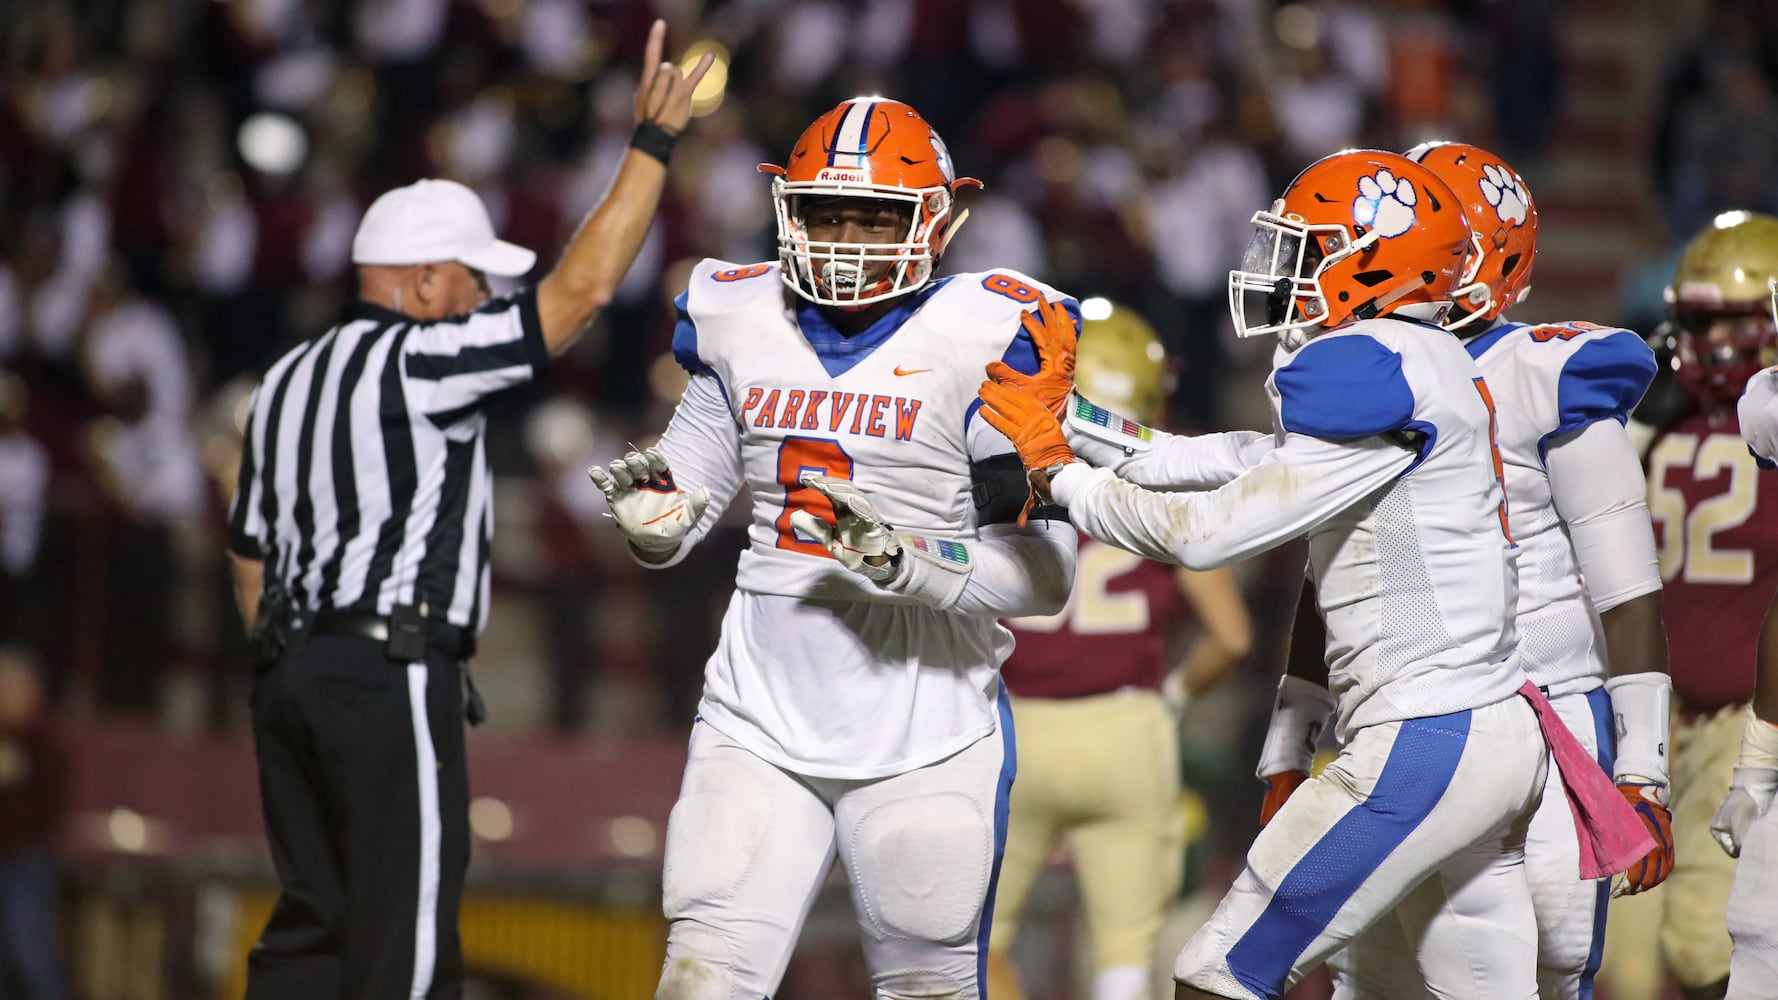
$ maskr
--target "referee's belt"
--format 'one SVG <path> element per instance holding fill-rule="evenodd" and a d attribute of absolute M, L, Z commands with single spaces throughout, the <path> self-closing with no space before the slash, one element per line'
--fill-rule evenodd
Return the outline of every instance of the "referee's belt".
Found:
<path fill-rule="evenodd" d="M 311 630 L 313 635 L 355 637 L 387 643 L 391 633 L 389 617 L 368 612 L 333 610 L 323 610 L 315 614 Z M 465 660 L 472 658 L 476 651 L 476 636 L 472 630 L 456 626 L 440 620 L 425 619 L 427 644 Z"/>

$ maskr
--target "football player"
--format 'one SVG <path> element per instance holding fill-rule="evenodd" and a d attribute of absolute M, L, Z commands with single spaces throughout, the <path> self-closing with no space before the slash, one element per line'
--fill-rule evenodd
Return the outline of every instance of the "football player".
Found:
<path fill-rule="evenodd" d="M 1518 546 L 1517 626 L 1520 663 L 1566 725 L 1643 818 L 1657 847 L 1627 873 L 1623 892 L 1636 893 L 1660 884 L 1673 865 L 1673 846 L 1667 802 L 1670 683 L 1660 602 L 1661 584 L 1639 457 L 1623 426 L 1629 411 L 1643 395 L 1656 369 L 1652 350 L 1632 331 L 1581 323 L 1529 325 L 1508 321 L 1505 313 L 1527 296 L 1536 251 L 1537 211 L 1524 180 L 1498 157 L 1470 144 L 1422 144 L 1405 154 L 1443 179 L 1462 201 L 1476 247 L 1444 328 L 1457 333 L 1484 376 L 1497 409 L 1496 442 L 1502 459 L 1512 537 Z M 1609 882 L 1585 882 L 1576 877 L 1578 844 L 1566 800 L 1552 772 L 1526 838 L 1526 864 L 1537 919 L 1539 995 L 1546 999 L 1590 997 L 1603 950 Z M 1339 997 L 1399 997 L 1414 968 L 1414 955 L 1395 922 L 1384 922 L 1332 961 Z M 1301 782 L 1303 771 L 1264 776 L 1274 788 Z"/>
<path fill-rule="evenodd" d="M 1196 572 L 1147 559 L 1084 537 L 1079 544 L 1074 592 L 1060 615 L 1009 620 L 1018 645 L 1002 669 L 1018 726 L 1019 779 L 1014 789 L 990 947 L 990 983 L 996 1000 L 1017 1000 L 1021 993 L 1008 954 L 1028 892 L 1059 839 L 1066 837 L 1084 901 L 1095 972 L 1092 1000 L 1129 1000 L 1151 996 L 1150 971 L 1157 932 L 1179 887 L 1184 854 L 1184 820 L 1179 801 L 1179 747 L 1175 720 L 1162 696 L 1162 687 L 1193 694 L 1216 682 L 1247 653 L 1252 627 L 1232 569 Z M 1090 298 L 1081 303 L 1083 319 L 1074 378 L 1085 396 L 1149 423 L 1160 420 L 1165 406 L 1165 355 L 1156 333 L 1132 308 Z M 1169 640 L 1191 615 L 1202 628 L 1180 664 L 1167 663 Z"/>
<path fill-rule="evenodd" d="M 1778 995 L 1778 911 L 1771 902 L 1778 893 L 1778 811 L 1770 808 L 1778 785 L 1778 597 L 1768 607 L 1758 640 L 1756 690 L 1743 724 L 1740 750 L 1728 793 L 1713 818 L 1711 831 L 1727 854 L 1737 858 L 1727 913 L 1727 924 L 1732 942 L 1728 996 L 1749 998 Z M 1736 408 L 1742 436 L 1763 468 L 1773 468 L 1778 451 L 1778 369 L 1766 369 L 1751 378 Z M 1778 323 L 1778 283 L 1772 282 L 1774 320 Z"/>
<path fill-rule="evenodd" d="M 1722 997 L 1730 968 L 1731 942 L 1726 917 L 1735 864 L 1708 833 L 1714 812 L 1728 795 L 1753 692 L 1760 622 L 1778 583 L 1778 476 L 1760 466 L 1742 438 L 1735 406 L 1750 378 L 1778 359 L 1778 334 L 1768 308 L 1767 280 L 1778 275 L 1778 219 L 1740 211 L 1719 216 L 1687 245 L 1666 296 L 1677 332 L 1675 379 L 1692 399 L 1693 408 L 1658 435 L 1647 459 L 1649 505 L 1656 527 L 1677 719 L 1672 740 L 1672 807 L 1677 862 L 1664 895 L 1659 948 L 1667 966 L 1690 997 Z"/>
<path fill-rule="evenodd" d="M 1077 461 L 1049 410 L 1012 375 L 982 385 L 983 413 L 1016 444 L 1039 492 L 1051 495 L 1088 536 L 1197 569 L 1225 565 L 1304 534 L 1327 643 L 1316 677 L 1287 677 L 1295 720 L 1289 748 L 1268 743 L 1267 756 L 1303 751 L 1333 715 L 1340 752 L 1321 774 L 1304 782 L 1255 840 L 1236 883 L 1175 962 L 1178 997 L 1274 998 L 1379 919 L 1399 919 L 1419 948 L 1424 983 L 1441 997 L 1527 998 L 1536 995 L 1536 927 L 1523 865 L 1525 830 L 1542 794 L 1550 748 L 1554 750 L 1588 836 L 1579 866 L 1589 877 L 1622 870 L 1652 846 L 1626 802 L 1525 677 L 1514 654 L 1515 572 L 1491 396 L 1471 357 L 1440 324 L 1466 269 L 1472 236 L 1459 197 L 1429 169 L 1397 154 L 1366 150 L 1337 153 L 1308 167 L 1269 210 L 1255 213 L 1256 235 L 1229 286 L 1237 332 L 1280 337 L 1269 390 L 1279 443 L 1248 469 L 1212 492 L 1154 493 Z M 1171 438 L 1168 450 L 1189 450 L 1191 439 Z"/>
<path fill-rule="evenodd" d="M 1003 270 L 938 278 L 935 266 L 962 219 L 954 199 L 973 180 L 956 176 L 945 145 L 911 106 L 867 96 L 842 102 L 803 132 L 784 167 L 770 166 L 780 257 L 773 263 L 700 262 L 681 296 L 673 349 L 691 380 L 659 445 L 592 470 L 639 563 L 669 568 L 702 538 L 744 483 L 752 496 L 750 539 L 707 675 L 679 799 L 670 816 L 662 882 L 669 937 L 658 999 L 752 1000 L 775 993 L 804 919 L 836 858 L 846 871 L 877 997 L 979 996 L 1015 758 L 1011 717 L 997 670 L 1013 642 L 996 618 L 1058 612 L 1070 592 L 1076 541 L 1068 525 L 1026 505 L 1031 492 L 1011 443 L 978 418 L 974 391 L 984 369 L 1069 381 L 1072 348 L 1039 366 L 1024 311 L 1033 307 L 1072 330 L 1075 302 L 1025 275 Z"/>

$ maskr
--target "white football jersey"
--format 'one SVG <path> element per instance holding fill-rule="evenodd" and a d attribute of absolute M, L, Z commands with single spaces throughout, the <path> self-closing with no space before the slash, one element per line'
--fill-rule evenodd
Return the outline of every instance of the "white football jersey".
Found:
<path fill-rule="evenodd" d="M 882 589 L 840 566 L 818 542 L 795 533 L 789 514 L 805 508 L 832 520 L 832 504 L 798 480 L 807 471 L 849 479 L 870 496 L 883 517 L 901 531 L 968 540 L 978 535 L 970 462 L 1013 452 L 1006 438 L 975 417 L 986 365 L 998 359 L 1029 373 L 1038 365 L 1019 315 L 1040 297 L 1074 303 L 1046 285 L 1011 271 L 949 276 L 905 297 L 869 330 L 847 339 L 833 330 L 819 309 L 787 295 L 776 264 L 737 265 L 707 259 L 696 267 L 682 298 L 673 351 L 694 380 L 661 444 L 681 488 L 709 487 L 713 495 L 707 526 L 743 480 L 751 495 L 752 522 L 718 647 L 708 664 L 700 717 L 767 760 L 806 775 L 855 779 L 898 773 L 943 758 L 995 730 L 999 666 L 1012 649 L 1011 635 L 992 618 L 937 610 Z M 713 416 L 699 417 L 696 393 L 709 378 L 719 382 L 722 400 Z"/>
<path fill-rule="evenodd" d="M 1514 551 L 1506 534 L 1500 457 L 1492 445 L 1494 410 L 1487 385 L 1456 337 L 1418 323 L 1380 319 L 1357 323 L 1318 339 L 1281 361 L 1267 382 L 1280 430 L 1324 437 L 1407 430 L 1423 435 L 1418 457 L 1405 473 L 1367 500 L 1347 508 L 1309 534 L 1310 568 L 1327 632 L 1331 690 L 1338 700 L 1339 737 L 1363 726 L 1482 707 L 1512 696 L 1525 678 L 1513 663 Z M 1341 347 L 1344 356 L 1315 357 Z"/>
<path fill-rule="evenodd" d="M 1608 674 L 1603 637 L 1596 611 L 1588 597 L 1573 545 L 1554 501 L 1544 458 L 1552 441 L 1603 419 L 1624 422 L 1654 375 L 1654 357 L 1640 336 L 1627 330 L 1576 323 L 1536 326 L 1506 322 L 1465 343 L 1493 394 L 1497 415 L 1497 442 L 1502 459 L 1512 537 L 1519 547 L 1519 595 L 1517 609 L 1520 660 L 1529 678 L 1553 695 L 1587 690 L 1602 684 Z"/>
<path fill-rule="evenodd" d="M 1315 338 L 1293 353 L 1280 348 L 1268 384 L 1279 445 L 1230 482 L 1210 492 L 1148 493 L 1099 471 L 1082 473 L 1072 466 L 1055 477 L 1054 488 L 1074 523 L 1096 539 L 1197 568 L 1228 564 L 1306 534 L 1319 608 L 1326 625 L 1330 689 L 1338 700 L 1338 737 L 1364 726 L 1473 709 L 1511 697 L 1525 679 L 1513 658 L 1516 583 L 1498 460 L 1491 442 L 1492 405 L 1477 367 L 1454 336 L 1428 325 L 1384 317 L 1354 323 Z M 1193 441 L 1170 436 L 1155 449 L 1190 449 Z"/>

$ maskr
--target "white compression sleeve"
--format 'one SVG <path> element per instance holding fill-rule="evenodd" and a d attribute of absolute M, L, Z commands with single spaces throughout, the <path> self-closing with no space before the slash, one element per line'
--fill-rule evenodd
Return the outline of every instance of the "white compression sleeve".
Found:
<path fill-rule="evenodd" d="M 638 564 L 650 569 L 661 569 L 677 564 L 712 529 L 743 483 L 737 428 L 720 382 L 713 374 L 693 375 L 658 446 L 666 456 L 675 481 L 685 493 L 703 487 L 711 494 L 707 509 L 670 558 L 653 564 L 632 556 Z"/>
<path fill-rule="evenodd" d="M 1118 479 L 1108 470 L 1095 470 L 1074 462 L 1051 480 L 1054 499 L 1067 508 L 1074 524 L 1093 538 L 1149 558 L 1205 569 L 1228 565 L 1303 534 L 1355 504 L 1401 475 L 1415 461 L 1415 451 L 1377 435 L 1339 443 L 1291 433 L 1283 444 L 1229 483 L 1209 492 L 1156 493 Z"/>
<path fill-rule="evenodd" d="M 929 606 L 964 614 L 1003 617 L 1057 614 L 1066 603 L 1072 584 L 1078 536 L 1067 522 L 1056 520 L 1033 520 L 1024 527 L 988 526 L 976 540 L 941 540 L 903 534 L 898 536 L 902 546 L 901 565 L 896 575 L 878 585 L 883 589 L 911 596 Z M 957 558 L 959 548 L 966 562 Z"/>
<path fill-rule="evenodd" d="M 1078 457 L 1092 465 L 1113 470 L 1121 478 L 1146 488 L 1166 490 L 1212 489 L 1229 482 L 1253 466 L 1275 447 L 1274 436 L 1248 430 L 1191 436 L 1178 435 L 1156 430 L 1150 449 L 1133 452 L 1081 433 L 1070 425 L 1065 425 L 1065 436 Z"/>
<path fill-rule="evenodd" d="M 1737 414 L 1742 436 L 1755 455 L 1769 462 L 1778 461 L 1778 368 L 1767 368 L 1749 380 L 1737 405 Z"/>
<path fill-rule="evenodd" d="M 1662 588 L 1652 528 L 1646 504 L 1646 485 L 1635 448 L 1624 428 L 1610 419 L 1599 421 L 1554 441 L 1545 456 L 1555 510 L 1567 525 L 1586 587 L 1597 609 L 1603 612 L 1636 597 Z"/>

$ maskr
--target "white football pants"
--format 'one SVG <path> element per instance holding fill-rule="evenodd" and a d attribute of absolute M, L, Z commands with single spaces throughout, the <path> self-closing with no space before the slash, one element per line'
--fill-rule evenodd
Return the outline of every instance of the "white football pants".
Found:
<path fill-rule="evenodd" d="M 1576 829 L 1557 768 L 1548 766 L 1542 802 L 1531 821 L 1525 849 L 1526 867 L 1538 929 L 1538 993 L 1543 1000 L 1591 1000 L 1593 980 L 1602 959 L 1610 880 L 1580 880 Z M 1335 985 L 1335 1000 L 1374 1000 L 1432 996 L 1419 985 L 1421 961 L 1401 920 L 1383 919 L 1328 961 Z M 1580 743 L 1599 760 L 1606 773 L 1611 774 L 1615 755 L 1615 733 L 1609 697 L 1602 688 L 1552 697 L 1551 704 Z"/>
<path fill-rule="evenodd" d="M 662 907 L 669 923 L 667 954 L 656 1000 L 758 1000 L 776 991 L 805 918 L 837 857 L 848 878 L 877 997 L 888 999 L 940 996 L 971 1000 L 981 997 L 995 883 L 1005 838 L 1008 797 L 1016 764 L 1011 717 L 1002 691 L 999 730 L 943 761 L 892 777 L 857 782 L 800 776 L 768 763 L 700 720 L 694 730 L 680 796 L 668 823 Z"/>
<path fill-rule="evenodd" d="M 1751 825 L 1744 836 L 1728 904 L 1727 918 L 1732 944 L 1727 1000 L 1778 1000 L 1778 902 L 1778 835 L 1778 807 L 1773 807 Z"/>
<path fill-rule="evenodd" d="M 1435 996 L 1483 1000 L 1528 1000 L 1536 996 L 1537 931 L 1523 857 L 1528 826 L 1544 788 L 1548 752 L 1530 704 L 1516 696 L 1476 710 L 1365 727 L 1353 735 L 1331 764 L 1299 788 L 1255 840 L 1243 870 L 1209 921 L 1182 950 L 1175 965 L 1175 980 L 1222 997 L 1271 1000 L 1381 919 L 1397 919 L 1418 943 L 1422 966 L 1408 982 L 1423 982 Z"/>

